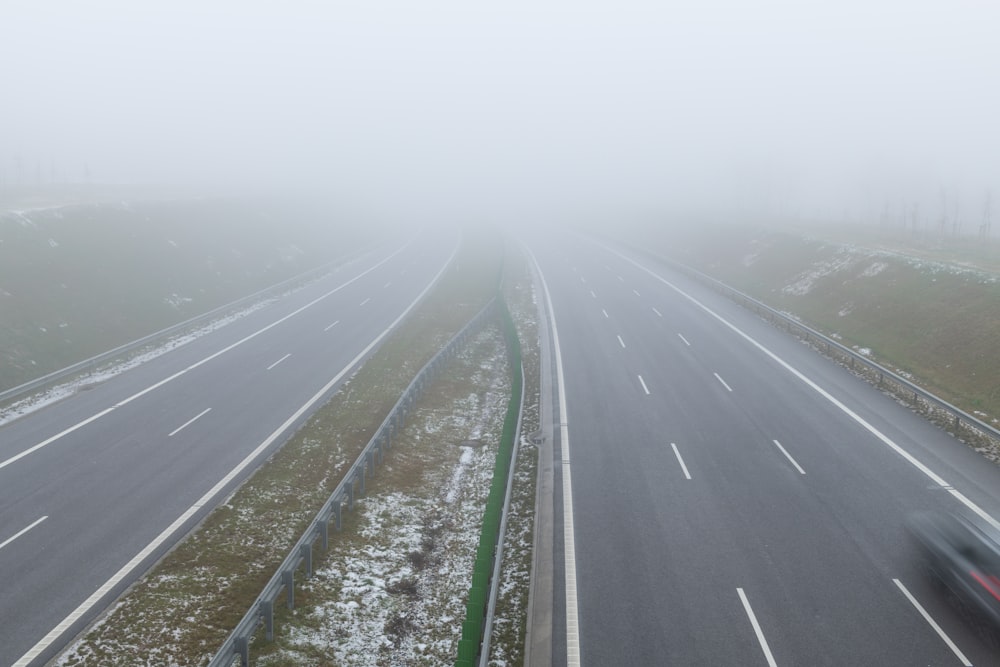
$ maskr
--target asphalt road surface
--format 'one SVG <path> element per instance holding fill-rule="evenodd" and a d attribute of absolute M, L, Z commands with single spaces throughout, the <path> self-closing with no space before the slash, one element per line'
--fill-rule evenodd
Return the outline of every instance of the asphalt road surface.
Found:
<path fill-rule="evenodd" d="M 555 470 L 551 665 L 901 665 L 997 665 L 1000 659 L 996 637 L 930 580 L 903 527 L 909 512 L 932 509 L 976 511 L 1000 518 L 1000 470 L 967 447 L 813 350 L 711 290 L 646 257 L 582 237 L 537 238 L 528 243 L 543 279 L 553 352 L 552 449 Z"/>
<path fill-rule="evenodd" d="M 116 377 L 0 428 L 0 665 L 41 665 L 50 659 L 257 466 L 348 376 L 441 274 L 457 246 L 455 236 L 437 234 L 373 251 L 344 265 L 326 277 L 199 338 Z"/>

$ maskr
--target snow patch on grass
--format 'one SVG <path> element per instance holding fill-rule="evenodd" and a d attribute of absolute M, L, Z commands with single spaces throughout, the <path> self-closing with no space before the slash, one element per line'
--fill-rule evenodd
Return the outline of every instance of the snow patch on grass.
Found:
<path fill-rule="evenodd" d="M 835 257 L 818 263 L 808 270 L 801 273 L 795 278 L 793 282 L 781 288 L 782 293 L 798 296 L 803 296 L 809 293 L 820 279 L 845 270 L 854 265 L 857 260 L 852 253 L 845 251 L 839 251 Z"/>
<path fill-rule="evenodd" d="M 313 577 L 302 584 L 302 596 L 313 602 L 298 607 L 282 625 L 274 645 L 262 645 L 255 664 L 284 666 L 326 664 L 369 666 L 451 664 L 455 659 L 485 500 L 488 494 L 509 391 L 504 348 L 498 331 L 491 329 L 478 335 L 470 353 L 458 356 L 464 368 L 448 373 L 450 385 L 460 378 L 463 391 L 450 400 L 441 395 L 449 390 L 432 388 L 421 402 L 385 461 L 384 472 L 379 467 L 367 495 L 356 503 L 357 526 L 353 536 L 346 531 L 331 540 L 331 548 Z M 459 442 L 481 439 L 483 447 L 457 447 Z M 378 482 L 383 477 L 406 480 L 402 483 Z"/>
<path fill-rule="evenodd" d="M 881 273 L 888 268 L 889 265 L 885 262 L 879 261 L 875 261 L 859 274 L 862 277 L 873 277 Z"/>

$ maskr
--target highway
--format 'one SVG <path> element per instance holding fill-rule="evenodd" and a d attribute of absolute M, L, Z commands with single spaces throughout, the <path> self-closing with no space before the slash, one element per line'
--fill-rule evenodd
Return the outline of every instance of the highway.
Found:
<path fill-rule="evenodd" d="M 965 510 L 1000 518 L 1000 470 L 967 447 L 805 345 L 704 286 L 640 254 L 580 236 L 552 236 L 526 241 L 539 275 L 539 299 L 546 311 L 552 392 L 542 392 L 554 415 L 547 428 L 554 468 L 554 504 L 551 654 L 533 658 L 532 665 L 906 665 L 1000 665 L 1000 651 L 987 628 L 969 619 L 927 575 L 902 525 L 909 512 L 928 509 Z M 532 628 L 543 639 L 549 628 Z"/>
<path fill-rule="evenodd" d="M 443 273 L 457 248 L 457 236 L 442 232 L 382 247 L 348 261 L 328 275 L 210 333 L 58 403 L 0 427 L 0 572 L 4 573 L 0 603 L 0 665 L 44 665 L 253 470 L 347 378 Z"/>

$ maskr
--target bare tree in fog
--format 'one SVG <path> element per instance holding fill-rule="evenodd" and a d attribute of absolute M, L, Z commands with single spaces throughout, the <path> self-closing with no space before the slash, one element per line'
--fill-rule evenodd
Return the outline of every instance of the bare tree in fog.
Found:
<path fill-rule="evenodd" d="M 948 221 L 947 206 L 948 205 L 947 198 L 947 194 L 943 185 L 940 189 L 941 209 L 941 213 L 939 221 L 939 236 L 943 238 L 946 233 Z"/>
<path fill-rule="evenodd" d="M 990 237 L 991 225 L 991 191 L 988 191 L 984 210 L 983 220 L 980 226 L 979 233 L 979 238 L 984 241 Z"/>

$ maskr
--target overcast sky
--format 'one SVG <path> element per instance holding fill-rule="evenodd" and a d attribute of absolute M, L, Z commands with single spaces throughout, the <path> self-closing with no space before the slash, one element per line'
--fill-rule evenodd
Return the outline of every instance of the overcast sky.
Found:
<path fill-rule="evenodd" d="M 940 203 L 942 189 L 978 220 L 989 187 L 1000 196 L 1000 3 L 995 0 L 839 0 L 835 2 L 715 0 L 682 2 L 402 0 L 227 2 L 216 1 L 0 0 L 0 177 L 2 181 L 83 180 L 87 164 L 95 181 L 270 185 L 306 184 L 351 192 L 356 197 L 415 206 L 499 211 L 668 208 L 693 205 L 745 207 L 831 216 L 852 215 L 919 200 L 930 216 Z"/>

